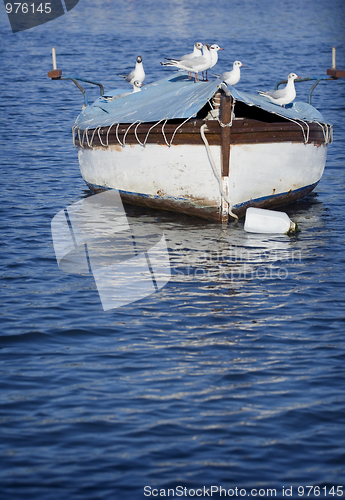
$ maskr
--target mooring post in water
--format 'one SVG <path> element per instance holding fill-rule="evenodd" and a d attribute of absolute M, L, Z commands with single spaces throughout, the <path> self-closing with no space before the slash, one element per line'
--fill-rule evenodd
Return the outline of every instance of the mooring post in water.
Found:
<path fill-rule="evenodd" d="M 336 68 L 336 48 L 334 47 L 332 47 L 332 67 L 331 69 L 327 69 L 327 75 L 331 76 L 334 79 L 341 78 L 345 78 L 345 70 L 340 70 Z"/>
<path fill-rule="evenodd" d="M 53 69 L 55 70 L 57 69 L 56 58 L 56 52 L 55 47 L 52 47 L 52 53 Z"/>
<path fill-rule="evenodd" d="M 332 69 L 336 69 L 336 48 L 334 47 L 332 47 Z"/>
<path fill-rule="evenodd" d="M 221 166 L 222 188 L 228 197 L 229 191 L 229 181 L 230 159 L 230 150 L 231 128 L 232 99 L 231 95 L 222 94 L 220 104 L 220 115 L 221 137 Z M 222 196 L 221 211 L 221 218 L 222 222 L 227 222 L 230 208 L 228 203 Z"/>
<path fill-rule="evenodd" d="M 52 79 L 58 79 L 60 78 L 62 74 L 62 70 L 57 69 L 56 58 L 56 52 L 55 47 L 52 47 L 52 54 L 53 70 L 49 71 L 48 73 L 48 77 Z"/>

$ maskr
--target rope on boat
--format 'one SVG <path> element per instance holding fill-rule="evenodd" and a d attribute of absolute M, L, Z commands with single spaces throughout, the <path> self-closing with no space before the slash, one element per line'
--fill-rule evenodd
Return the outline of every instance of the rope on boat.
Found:
<path fill-rule="evenodd" d="M 73 140 L 73 144 L 76 148 L 75 136 L 78 135 L 79 144 L 82 149 L 85 145 L 85 142 L 89 148 L 93 148 L 93 143 L 96 133 L 97 135 L 101 146 L 108 148 L 109 146 L 109 138 L 112 127 L 116 124 L 115 137 L 118 143 L 123 147 L 125 146 L 125 140 L 130 128 L 135 125 L 134 134 L 137 141 L 141 146 L 145 147 L 149 136 L 152 129 L 164 121 L 161 130 L 163 136 L 166 144 L 169 148 L 171 146 L 178 130 L 192 118 L 196 115 L 194 114 L 187 118 L 175 128 L 175 129 L 169 142 L 165 132 L 165 126 L 168 120 L 164 118 L 153 124 L 149 129 L 145 137 L 144 142 L 141 142 L 138 136 L 138 127 L 144 122 L 137 120 L 129 125 L 124 134 L 122 142 L 119 137 L 119 131 L 120 123 L 114 122 L 107 128 L 106 137 L 106 143 L 104 143 L 102 139 L 101 126 L 97 126 L 93 131 L 90 140 L 89 137 L 89 127 L 82 131 L 83 133 L 81 138 L 81 131 L 75 124 L 72 128 Z"/>
<path fill-rule="evenodd" d="M 84 146 L 80 138 L 80 130 L 78 127 L 77 131 L 78 129 L 78 136 L 79 144 L 81 144 L 81 147 L 84 148 Z"/>
<path fill-rule="evenodd" d="M 100 142 L 102 146 L 107 148 L 108 146 L 109 145 L 103 144 L 101 137 L 100 130 L 101 132 L 101 126 L 100 126 L 96 128 L 98 129 L 98 135 Z"/>
<path fill-rule="evenodd" d="M 214 174 L 218 182 L 220 192 L 225 201 L 228 203 L 229 207 L 229 214 L 238 221 L 238 216 L 234 213 L 232 211 L 232 206 L 233 206 L 231 201 L 227 194 L 224 191 L 222 185 L 222 180 L 218 174 L 216 166 L 213 159 L 208 141 L 205 135 L 204 130 L 206 128 L 206 124 L 205 123 L 201 126 L 200 131 L 201 137 L 206 147 L 206 148 L 211 165 Z"/>
<path fill-rule="evenodd" d="M 122 144 L 121 142 L 118 135 L 118 129 L 120 125 L 120 123 L 117 123 L 116 129 L 115 134 L 116 132 L 116 138 L 119 143 L 123 148 L 124 146 L 123 142 Z"/>
<path fill-rule="evenodd" d="M 309 140 L 310 130 L 309 124 L 305 121 L 301 119 L 298 121 L 288 117 L 284 116 L 284 118 L 296 124 L 301 128 L 304 140 L 304 144 L 306 145 L 307 144 Z M 307 130 L 305 134 L 305 131 L 303 125 L 299 122 L 301 122 L 305 125 Z"/>
<path fill-rule="evenodd" d="M 162 126 L 162 134 L 166 143 L 168 147 L 171 147 L 173 140 L 174 139 L 178 129 L 181 127 L 194 116 L 196 115 L 194 114 L 193 114 L 176 127 L 172 135 L 170 142 L 169 143 L 167 139 L 164 130 L 164 128 L 167 122 L 167 119 L 165 120 L 163 125 Z"/>
<path fill-rule="evenodd" d="M 327 139 L 328 143 L 332 144 L 333 140 L 333 129 L 332 125 L 329 125 L 329 128 L 327 124 L 326 124 L 327 135 Z"/>
<path fill-rule="evenodd" d="M 106 138 L 107 136 L 107 147 L 109 147 L 109 136 L 111 129 L 115 123 L 116 123 L 118 122 L 113 122 L 109 128 L 108 127 Z"/>
<path fill-rule="evenodd" d="M 75 124 L 72 127 L 72 134 L 73 146 L 76 147 L 75 138 L 75 132 L 76 128 L 77 128 Z"/>
<path fill-rule="evenodd" d="M 76 148 L 76 133 L 78 136 L 79 144 L 81 148 L 85 148 L 86 143 L 89 148 L 93 147 L 94 138 L 97 133 L 101 146 L 108 148 L 109 146 L 109 137 L 112 127 L 116 124 L 115 136 L 118 143 L 123 147 L 125 146 L 125 141 L 130 128 L 135 124 L 134 135 L 137 141 L 141 146 L 145 147 L 149 136 L 152 129 L 157 126 L 162 122 L 164 122 L 161 128 L 161 132 L 164 138 L 165 143 L 169 147 L 171 146 L 178 130 L 192 118 L 196 115 L 193 114 L 177 126 L 174 131 L 170 140 L 167 139 L 165 132 L 165 126 L 168 120 L 164 118 L 160 120 L 150 127 L 145 137 L 144 142 L 141 142 L 138 136 L 138 128 L 142 122 L 138 120 L 129 125 L 123 136 L 122 143 L 119 137 L 119 129 L 120 123 L 113 122 L 108 128 L 106 134 L 106 144 L 103 143 L 101 135 L 102 126 L 98 126 L 94 129 L 90 141 L 89 138 L 89 127 L 82 131 L 83 134 L 81 139 L 81 131 L 75 123 L 72 128 L 73 140 L 73 144 Z M 294 123 L 300 127 L 302 131 L 304 141 L 304 145 L 308 143 L 310 136 L 310 125 L 304 120 L 297 120 L 285 116 L 284 118 Z M 321 128 L 323 133 L 325 144 L 333 143 L 333 129 L 332 125 L 315 121 Z M 231 121 L 227 124 L 222 123 L 218 116 L 216 119 L 221 127 L 232 127 L 235 116 L 234 110 L 235 100 L 233 99 L 231 111 Z M 211 109 L 215 110 L 211 100 L 207 99 Z M 278 115 L 278 113 L 272 113 Z"/>
<path fill-rule="evenodd" d="M 88 126 L 85 130 L 85 134 L 87 146 L 90 147 L 89 141 L 88 132 L 89 127 Z"/>
<path fill-rule="evenodd" d="M 84 139 L 86 136 L 86 141 L 87 143 L 87 139 L 88 129 L 86 128 L 83 132 L 82 138 L 82 142 L 84 146 Z"/>
<path fill-rule="evenodd" d="M 233 120 L 235 117 L 234 109 L 236 101 L 233 97 L 232 99 L 231 110 L 231 118 L 229 123 L 227 124 L 222 123 L 219 118 L 219 116 L 217 119 L 219 123 L 219 124 L 222 128 L 227 127 L 232 127 L 233 121 Z"/>
<path fill-rule="evenodd" d="M 177 130 L 190 120 L 194 115 L 190 116 L 192 117 L 189 117 L 179 125 L 178 125 L 173 134 L 170 142 L 169 146 L 171 146 L 174 138 L 176 134 Z"/>
<path fill-rule="evenodd" d="M 158 121 L 158 122 L 151 126 L 146 135 L 143 145 L 145 148 L 147 140 L 151 130 L 160 123 L 164 120 L 164 118 Z"/>
<path fill-rule="evenodd" d="M 136 122 L 136 121 L 131 124 L 130 125 L 127 129 L 123 137 L 123 147 L 125 146 L 125 142 L 127 134 L 129 130 Z"/>
<path fill-rule="evenodd" d="M 98 128 L 94 129 L 92 134 L 91 141 L 91 146 L 90 147 L 92 148 L 94 137 L 97 130 L 97 129 Z"/>
<path fill-rule="evenodd" d="M 310 133 L 310 129 L 309 125 L 306 121 L 302 120 L 299 120 L 306 126 L 307 130 L 307 133 L 305 137 L 304 130 L 303 128 L 303 133 L 305 144 L 307 144 L 309 140 Z"/>
<path fill-rule="evenodd" d="M 327 123 L 323 124 L 320 122 L 314 122 L 317 123 L 321 128 L 324 136 L 325 142 L 325 144 L 332 144 L 333 140 L 333 129 L 332 125 L 328 124 Z"/>
<path fill-rule="evenodd" d="M 170 145 L 167 140 L 166 136 L 164 132 L 164 128 L 167 122 L 167 119 L 165 119 L 164 124 L 162 126 L 162 134 L 166 143 L 169 148 L 170 146 Z"/>
<path fill-rule="evenodd" d="M 138 120 L 138 123 L 135 128 L 134 131 L 135 136 L 137 141 L 140 145 L 144 147 L 145 145 L 143 142 L 142 144 L 137 135 L 137 129 L 142 122 Z"/>
<path fill-rule="evenodd" d="M 309 126 L 306 121 L 300 120 L 300 121 L 307 126 L 307 134 L 306 136 L 305 131 L 303 125 L 298 121 L 288 117 L 284 116 L 284 118 L 296 124 L 301 128 L 304 140 L 304 142 L 305 146 L 308 142 L 309 138 Z"/>

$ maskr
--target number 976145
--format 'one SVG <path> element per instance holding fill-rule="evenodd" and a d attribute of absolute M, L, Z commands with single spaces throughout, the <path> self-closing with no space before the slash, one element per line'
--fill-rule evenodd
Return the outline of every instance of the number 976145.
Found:
<path fill-rule="evenodd" d="M 43 13 L 47 14 L 51 13 L 51 2 L 47 3 L 19 3 L 15 2 L 11 3 L 7 2 L 6 5 L 6 10 L 7 14 L 16 14 L 39 13 L 43 14 Z"/>

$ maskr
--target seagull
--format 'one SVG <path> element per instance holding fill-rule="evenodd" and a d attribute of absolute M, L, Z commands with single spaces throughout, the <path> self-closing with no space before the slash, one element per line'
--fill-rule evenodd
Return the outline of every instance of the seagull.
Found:
<path fill-rule="evenodd" d="M 180 61 L 184 60 L 191 59 L 194 57 L 202 56 L 202 50 L 203 44 L 200 42 L 198 42 L 194 44 L 194 48 L 192 53 L 186 54 L 179 58 Z M 188 72 L 188 78 L 191 78 L 191 72 Z"/>
<path fill-rule="evenodd" d="M 212 58 L 209 44 L 203 44 L 203 55 L 201 56 L 194 57 L 190 59 L 179 60 L 175 59 L 169 59 L 166 61 L 160 63 L 164 66 L 170 66 L 178 68 L 187 71 L 189 75 L 189 79 L 191 73 L 195 73 L 195 82 L 199 81 L 198 74 L 200 72 L 207 71 L 212 63 Z"/>
<path fill-rule="evenodd" d="M 210 48 L 211 56 L 211 66 L 208 68 L 210 69 L 215 66 L 215 65 L 218 61 L 218 51 L 221 50 L 225 50 L 216 44 L 212 44 Z M 207 69 L 206 71 L 206 82 L 207 80 Z"/>
<path fill-rule="evenodd" d="M 216 44 L 212 44 L 210 48 L 212 59 L 212 63 L 209 69 L 213 67 L 218 61 L 218 51 L 220 50 L 224 50 L 224 49 L 220 47 Z"/>
<path fill-rule="evenodd" d="M 109 96 L 103 95 L 102 98 L 108 102 L 112 101 L 121 97 L 124 97 L 132 94 L 141 91 L 141 86 L 145 85 L 137 80 L 132 83 L 133 89 L 133 91 L 132 92 L 128 92 L 121 94 L 120 94 L 113 96 Z"/>
<path fill-rule="evenodd" d="M 285 107 L 285 105 L 290 103 L 296 98 L 296 93 L 294 84 L 294 80 L 299 78 L 301 78 L 294 73 L 290 73 L 288 76 L 288 80 L 287 84 L 284 88 L 273 91 L 264 92 L 259 90 L 259 94 L 266 97 L 275 104 L 280 105 Z"/>
<path fill-rule="evenodd" d="M 194 57 L 202 56 L 202 50 L 203 44 L 200 42 L 198 42 L 194 44 L 194 48 L 192 53 L 186 54 L 183 56 L 179 58 L 179 60 L 183 60 L 190 59 Z"/>
<path fill-rule="evenodd" d="M 221 79 L 225 83 L 230 85 L 234 85 L 239 82 L 240 78 L 240 67 L 244 66 L 240 61 L 236 60 L 233 64 L 233 68 L 231 71 L 225 72 L 221 75 L 214 75 Z"/>
<path fill-rule="evenodd" d="M 131 71 L 128 75 L 119 75 L 132 85 L 133 85 L 134 81 L 137 81 L 141 83 L 144 81 L 145 77 L 145 73 L 143 67 L 142 61 L 142 57 L 138 56 L 136 60 L 135 70 Z"/>
<path fill-rule="evenodd" d="M 135 93 L 141 91 L 141 86 L 145 85 L 142 82 L 135 80 L 132 85 L 133 87 L 133 92 L 131 93 Z"/>

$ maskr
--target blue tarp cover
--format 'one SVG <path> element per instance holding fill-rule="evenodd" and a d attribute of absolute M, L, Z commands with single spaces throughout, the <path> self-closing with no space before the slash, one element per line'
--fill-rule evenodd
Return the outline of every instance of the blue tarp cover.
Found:
<path fill-rule="evenodd" d="M 314 107 L 307 103 L 297 101 L 289 104 L 285 108 L 279 105 L 272 103 L 268 98 L 258 94 L 256 95 L 239 91 L 239 90 L 229 86 L 232 96 L 237 100 L 246 103 L 246 104 L 256 106 L 266 111 L 288 118 L 299 120 L 304 120 L 310 122 L 323 122 L 325 121 L 321 113 Z"/>
<path fill-rule="evenodd" d="M 118 123 L 153 122 L 174 119 L 185 119 L 196 116 L 198 112 L 222 85 L 222 81 L 218 79 L 212 81 L 195 83 L 194 79 L 188 79 L 185 73 L 180 72 L 153 83 L 143 86 L 141 92 L 131 93 L 131 87 L 118 89 L 108 92 L 103 96 L 98 98 L 93 104 L 86 106 L 78 117 L 75 125 L 82 130 L 95 128 L 99 126 L 105 127 Z M 236 100 L 255 106 L 284 117 L 300 120 L 324 122 L 322 115 L 313 107 L 307 103 L 295 102 L 286 108 L 271 103 L 266 97 L 246 93 L 229 86 L 229 90 Z M 104 96 L 117 97 L 112 100 L 107 100 Z"/>

